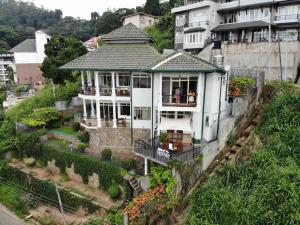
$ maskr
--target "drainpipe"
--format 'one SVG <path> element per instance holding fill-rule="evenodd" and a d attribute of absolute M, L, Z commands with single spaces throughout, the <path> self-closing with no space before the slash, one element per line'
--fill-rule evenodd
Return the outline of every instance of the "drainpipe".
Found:
<path fill-rule="evenodd" d="M 217 130 L 217 134 L 216 138 L 217 140 L 219 139 L 218 135 L 219 136 L 220 125 L 221 109 L 221 100 L 222 90 L 223 76 L 221 76 L 220 87 L 219 100 L 218 115 L 218 121 Z"/>
<path fill-rule="evenodd" d="M 152 96 L 152 102 L 151 117 L 151 139 L 153 140 L 155 138 L 154 135 L 154 124 L 153 126 L 154 120 L 154 72 L 152 72 L 151 82 Z"/>
<path fill-rule="evenodd" d="M 134 147 L 133 138 L 133 118 L 134 120 L 133 114 L 134 110 L 133 109 L 133 78 L 132 73 L 130 73 L 131 77 L 130 94 L 130 107 L 131 113 L 130 111 L 131 115 L 131 122 L 130 120 L 131 126 L 130 124 L 131 128 L 131 146 Z"/>
<path fill-rule="evenodd" d="M 205 109 L 206 93 L 207 78 L 207 74 L 205 72 L 204 83 L 204 87 L 203 102 L 202 116 L 202 120 L 201 135 L 201 139 L 203 139 L 204 123 L 204 117 Z"/>

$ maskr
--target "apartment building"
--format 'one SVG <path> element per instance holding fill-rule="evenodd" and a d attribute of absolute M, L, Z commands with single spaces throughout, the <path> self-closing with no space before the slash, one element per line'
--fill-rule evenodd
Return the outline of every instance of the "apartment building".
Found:
<path fill-rule="evenodd" d="M 162 55 L 149 45 L 154 41 L 145 33 L 132 24 L 128 24 L 102 37 L 108 44 L 65 65 L 60 69 L 76 71 L 81 75 L 82 89 L 78 96 L 83 100 L 83 115 L 81 125 L 91 132 L 91 143 L 97 151 L 108 147 L 112 149 L 114 154 L 121 155 L 132 151 L 133 145 L 136 154 L 140 156 L 163 164 L 171 158 L 181 160 L 193 160 L 199 152 L 200 147 L 195 148 L 194 141 L 211 141 L 216 139 L 218 131 L 219 120 L 222 112 L 226 112 L 227 74 L 223 68 L 217 67 L 185 52 L 174 52 Z M 162 133 L 169 135 L 169 139 L 172 144 L 161 146 L 158 138 Z"/>
<path fill-rule="evenodd" d="M 133 14 L 121 18 L 122 22 L 123 22 L 123 26 L 124 26 L 131 23 L 132 24 L 139 28 L 139 29 L 143 30 L 148 27 L 153 25 L 156 22 L 158 22 L 158 17 L 144 13 L 140 12 Z"/>
<path fill-rule="evenodd" d="M 13 81 L 15 81 L 15 69 L 14 58 L 13 54 L 0 54 L 0 82 L 2 85 L 6 85 L 10 80 L 8 70 L 8 68 L 11 68 L 13 73 Z"/>
<path fill-rule="evenodd" d="M 272 41 L 295 41 L 299 40 L 300 16 L 300 1 L 286 0 L 205 0 L 186 0 L 181 4 L 171 10 L 175 16 L 175 44 L 174 42 L 175 49 L 183 49 L 198 53 L 212 40 L 220 40 L 226 43 L 246 43 Z"/>

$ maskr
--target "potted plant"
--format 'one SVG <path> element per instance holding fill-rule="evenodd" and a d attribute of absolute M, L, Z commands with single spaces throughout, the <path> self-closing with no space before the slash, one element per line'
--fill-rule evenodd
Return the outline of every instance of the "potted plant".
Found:
<path fill-rule="evenodd" d="M 169 143 L 169 138 L 167 134 L 166 133 L 162 133 L 160 136 L 160 140 L 161 144 L 162 145 L 164 149 L 168 149 Z"/>

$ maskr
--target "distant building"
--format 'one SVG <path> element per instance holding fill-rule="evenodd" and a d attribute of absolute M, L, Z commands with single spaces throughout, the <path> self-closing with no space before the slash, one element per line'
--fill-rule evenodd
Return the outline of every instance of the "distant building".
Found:
<path fill-rule="evenodd" d="M 137 13 L 123 17 L 122 16 L 123 26 L 124 26 L 131 23 L 132 24 L 133 24 L 140 29 L 143 30 L 147 27 L 152 26 L 154 23 L 158 21 L 158 17 L 151 15 L 140 12 L 138 13 Z"/>
<path fill-rule="evenodd" d="M 94 51 L 96 48 L 97 50 L 98 44 L 98 40 L 101 38 L 99 37 L 92 37 L 92 38 L 84 42 L 83 45 L 86 47 L 89 52 Z"/>
<path fill-rule="evenodd" d="M 8 69 L 9 67 L 13 69 L 14 75 L 15 73 L 15 69 L 14 58 L 13 54 L 1 54 L 0 57 L 0 84 L 4 84 L 5 85 L 9 80 L 8 73 Z M 16 79 L 14 76 L 14 80 L 16 81 Z"/>
<path fill-rule="evenodd" d="M 49 41 L 51 37 L 43 31 L 35 31 L 35 39 L 27 39 L 21 43 L 10 50 L 11 53 L 14 53 L 14 58 L 15 62 L 16 70 L 17 83 L 21 85 L 31 85 L 29 86 L 42 85 L 45 80 L 40 69 L 41 64 L 46 56 L 45 53 L 45 44 Z"/>

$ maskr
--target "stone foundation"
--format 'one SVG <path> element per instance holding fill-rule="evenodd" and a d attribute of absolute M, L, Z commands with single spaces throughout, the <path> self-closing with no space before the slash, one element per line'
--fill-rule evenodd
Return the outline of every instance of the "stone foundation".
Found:
<path fill-rule="evenodd" d="M 90 136 L 90 141 L 89 145 L 91 150 L 96 153 L 99 153 L 106 148 L 108 148 L 112 150 L 114 158 L 123 159 L 134 158 L 135 156 L 133 152 L 133 145 L 134 141 L 140 139 L 148 142 L 151 137 L 151 131 L 148 129 L 133 129 L 133 143 L 131 140 L 131 128 L 101 128 L 97 130 L 89 130 Z"/>

